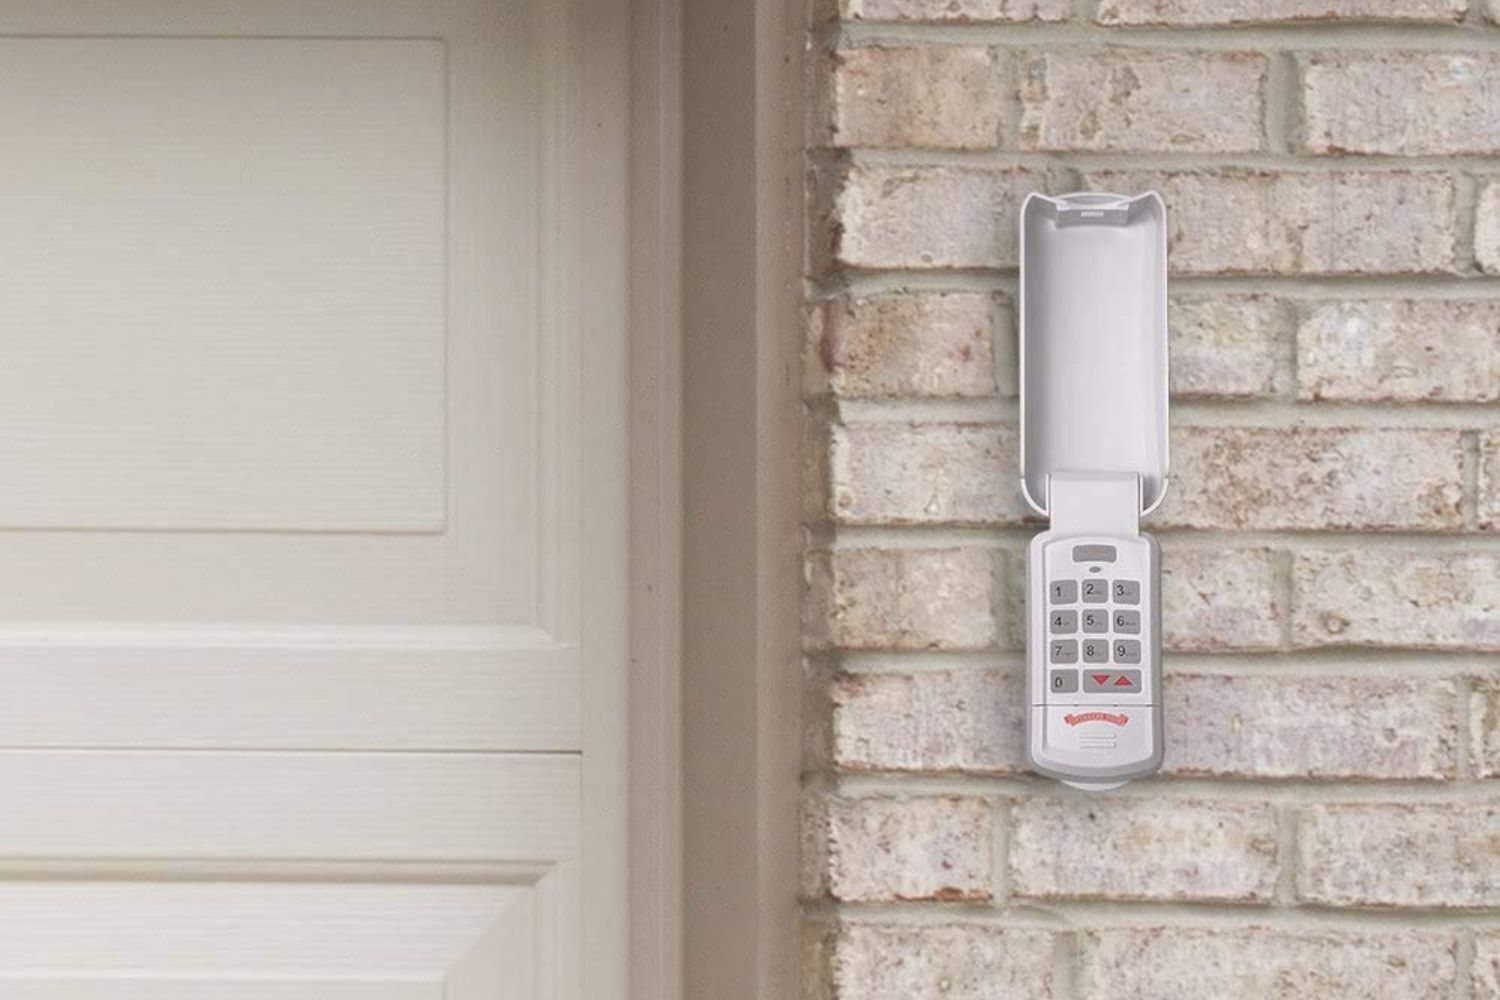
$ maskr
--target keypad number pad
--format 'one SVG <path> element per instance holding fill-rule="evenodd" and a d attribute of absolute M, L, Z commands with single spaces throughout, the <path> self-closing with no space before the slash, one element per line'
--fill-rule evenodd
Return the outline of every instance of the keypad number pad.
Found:
<path fill-rule="evenodd" d="M 1143 657 L 1141 582 L 1137 579 L 1099 577 L 1051 580 L 1048 585 L 1048 645 L 1046 687 L 1053 695 L 1090 694 L 1109 696 L 1142 693 L 1142 670 L 1138 669 Z"/>

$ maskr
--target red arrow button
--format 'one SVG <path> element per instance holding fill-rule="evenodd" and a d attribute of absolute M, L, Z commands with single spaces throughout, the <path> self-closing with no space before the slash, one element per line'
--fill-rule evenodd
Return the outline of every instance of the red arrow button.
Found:
<path fill-rule="evenodd" d="M 1103 674 L 1094 674 L 1090 675 L 1095 683 L 1102 686 L 1108 681 L 1110 674 L 1105 673 Z"/>
<path fill-rule="evenodd" d="M 1114 686 L 1131 686 L 1131 680 L 1125 675 L 1120 675 L 1116 680 Z"/>

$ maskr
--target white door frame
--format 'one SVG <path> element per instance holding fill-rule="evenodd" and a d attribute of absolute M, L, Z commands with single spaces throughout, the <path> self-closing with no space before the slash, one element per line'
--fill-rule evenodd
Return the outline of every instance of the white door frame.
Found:
<path fill-rule="evenodd" d="M 631 995 L 640 1000 L 777 1000 L 798 996 L 797 809 L 801 757 L 801 393 L 804 0 L 630 0 L 630 69 L 631 639 L 629 770 Z"/>

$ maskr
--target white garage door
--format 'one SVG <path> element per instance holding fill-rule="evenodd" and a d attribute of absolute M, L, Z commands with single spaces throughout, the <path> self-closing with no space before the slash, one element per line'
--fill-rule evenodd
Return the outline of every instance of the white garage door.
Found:
<path fill-rule="evenodd" d="M 0 862 L 0 997 L 387 1000 L 616 996 L 618 932 L 618 723 L 584 694 L 617 690 L 623 665 L 621 343 L 618 325 L 591 322 L 614 254 L 612 219 L 593 215 L 580 191 L 611 162 L 581 121 L 580 12 L 557 0 L 0 0 Z"/>

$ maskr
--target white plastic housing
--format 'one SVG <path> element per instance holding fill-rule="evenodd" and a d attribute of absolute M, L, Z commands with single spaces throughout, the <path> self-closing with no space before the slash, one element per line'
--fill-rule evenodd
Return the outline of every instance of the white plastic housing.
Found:
<path fill-rule="evenodd" d="M 1110 194 L 1029 195 L 1022 208 L 1020 313 L 1021 485 L 1029 506 L 1051 518 L 1051 528 L 1034 539 L 1028 551 L 1028 670 L 1027 755 L 1035 770 L 1079 787 L 1101 790 L 1156 771 L 1164 751 L 1161 710 L 1159 558 L 1155 541 L 1139 532 L 1139 518 L 1162 503 L 1168 479 L 1167 227 L 1163 200 L 1152 192 L 1132 197 Z M 1089 561 L 1078 554 L 1089 551 L 1109 554 Z M 1075 603 L 1067 600 L 1068 587 L 1079 591 Z M 1117 602 L 1114 587 L 1127 588 Z M 1095 584 L 1086 600 L 1081 589 Z"/>

